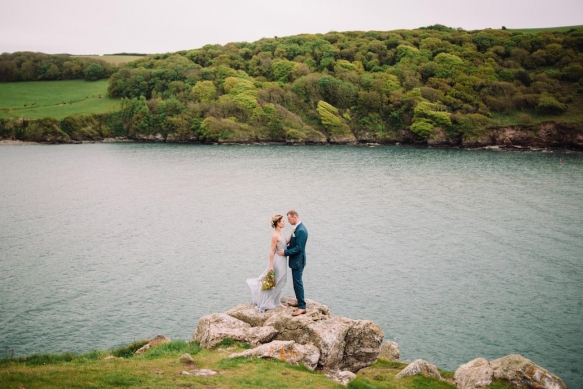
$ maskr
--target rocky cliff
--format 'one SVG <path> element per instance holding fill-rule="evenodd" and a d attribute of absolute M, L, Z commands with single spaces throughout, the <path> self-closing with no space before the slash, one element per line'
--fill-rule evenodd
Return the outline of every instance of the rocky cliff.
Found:
<path fill-rule="evenodd" d="M 193 340 L 199 342 L 203 348 L 213 348 L 226 338 L 249 343 L 255 348 L 233 356 L 275 357 L 293 363 L 302 363 L 309 368 L 331 371 L 346 371 L 355 372 L 376 362 L 384 335 L 382 329 L 376 324 L 367 320 L 356 320 L 331 315 L 329 309 L 323 304 L 307 299 L 307 314 L 294 317 L 291 315 L 293 308 L 278 308 L 259 314 L 251 304 L 242 304 L 224 313 L 215 313 L 201 318 L 193 336 Z M 282 303 L 288 301 L 292 298 L 283 298 Z"/>

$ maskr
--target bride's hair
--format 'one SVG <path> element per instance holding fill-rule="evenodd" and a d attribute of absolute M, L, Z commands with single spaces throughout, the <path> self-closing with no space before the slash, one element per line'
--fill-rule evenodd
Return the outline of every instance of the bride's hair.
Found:
<path fill-rule="evenodd" d="M 271 222 L 271 226 L 272 228 L 276 228 L 277 224 L 282 220 L 283 216 L 278 214 L 278 215 L 273 216 Z"/>

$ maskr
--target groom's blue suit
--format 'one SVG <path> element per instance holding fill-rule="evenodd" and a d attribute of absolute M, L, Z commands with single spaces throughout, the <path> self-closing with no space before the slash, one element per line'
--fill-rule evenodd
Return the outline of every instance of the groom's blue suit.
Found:
<path fill-rule="evenodd" d="M 295 230 L 291 237 L 288 247 L 284 252 L 284 256 L 289 256 L 289 266 L 292 270 L 292 276 L 294 289 L 299 309 L 306 309 L 306 304 L 304 298 L 304 291 L 302 278 L 303 270 L 306 264 L 306 256 L 305 249 L 308 236 L 308 232 L 303 223 L 300 223 L 295 229 Z"/>

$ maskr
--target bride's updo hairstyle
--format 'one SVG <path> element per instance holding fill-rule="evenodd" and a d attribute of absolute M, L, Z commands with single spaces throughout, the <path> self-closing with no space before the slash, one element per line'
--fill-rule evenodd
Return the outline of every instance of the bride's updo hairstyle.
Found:
<path fill-rule="evenodd" d="M 283 216 L 281 215 L 276 215 L 272 217 L 271 226 L 272 228 L 276 228 L 277 224 L 282 220 Z"/>

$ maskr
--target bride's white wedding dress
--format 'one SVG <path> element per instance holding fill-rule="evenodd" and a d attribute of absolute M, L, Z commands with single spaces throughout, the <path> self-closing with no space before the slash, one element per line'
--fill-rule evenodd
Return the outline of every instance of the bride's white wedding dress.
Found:
<path fill-rule="evenodd" d="M 262 290 L 262 284 L 261 279 L 268 273 L 268 268 L 257 278 L 246 279 L 250 288 L 254 306 L 261 313 L 266 310 L 273 309 L 281 305 L 280 300 L 282 291 L 287 281 L 287 257 L 277 255 L 277 250 L 286 248 L 286 242 L 283 238 L 277 243 L 273 261 L 273 265 L 276 282 L 276 284 L 274 288 L 270 290 Z"/>

